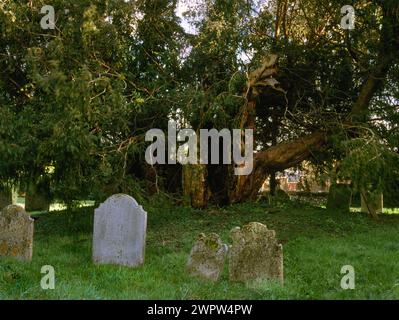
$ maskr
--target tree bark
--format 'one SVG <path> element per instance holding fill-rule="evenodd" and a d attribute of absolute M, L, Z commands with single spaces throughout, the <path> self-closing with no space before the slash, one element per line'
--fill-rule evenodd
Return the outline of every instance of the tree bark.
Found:
<path fill-rule="evenodd" d="M 235 186 L 230 195 L 231 202 L 240 202 L 255 199 L 268 174 L 277 171 L 281 171 L 300 163 L 310 157 L 314 151 L 321 152 L 328 146 L 327 141 L 327 134 L 321 131 L 310 135 L 302 137 L 293 141 L 282 143 L 272 147 L 264 151 L 259 152 L 254 155 L 254 167 L 252 173 L 247 176 L 237 176 Z"/>
<path fill-rule="evenodd" d="M 197 208 L 204 208 L 207 206 L 209 197 L 209 192 L 207 180 L 208 176 L 207 165 L 199 164 L 190 164 L 183 166 L 183 171 L 182 175 L 183 183 L 183 196 L 187 197 L 191 202 L 191 206 Z"/>

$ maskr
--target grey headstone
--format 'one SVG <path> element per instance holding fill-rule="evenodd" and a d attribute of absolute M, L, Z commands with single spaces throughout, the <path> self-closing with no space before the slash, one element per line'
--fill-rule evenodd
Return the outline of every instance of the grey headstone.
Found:
<path fill-rule="evenodd" d="M 230 235 L 233 243 L 229 251 L 229 266 L 230 280 L 235 281 L 244 282 L 263 279 L 276 280 L 283 284 L 283 256 L 282 245 L 277 242 L 275 231 L 267 229 L 265 225 L 257 222 L 253 222 L 246 225 L 242 228 L 237 227 L 231 230 Z"/>
<path fill-rule="evenodd" d="M 197 240 L 191 251 L 187 265 L 187 270 L 190 275 L 200 277 L 207 280 L 216 281 L 219 279 L 220 275 L 223 271 L 228 250 L 228 246 L 222 243 L 222 242 L 218 234 L 212 233 L 207 236 L 203 233 L 198 236 Z"/>
<path fill-rule="evenodd" d="M 33 240 L 34 220 L 30 218 L 22 207 L 15 205 L 9 205 L 0 212 L 0 256 L 13 257 L 29 261 L 32 259 Z"/>
<path fill-rule="evenodd" d="M 95 210 L 94 222 L 93 245 L 93 262 L 101 264 L 115 264 L 133 267 L 138 266 L 144 263 L 147 219 L 147 213 L 138 204 L 135 199 L 130 196 L 122 194 L 118 194 L 110 197 Z"/>

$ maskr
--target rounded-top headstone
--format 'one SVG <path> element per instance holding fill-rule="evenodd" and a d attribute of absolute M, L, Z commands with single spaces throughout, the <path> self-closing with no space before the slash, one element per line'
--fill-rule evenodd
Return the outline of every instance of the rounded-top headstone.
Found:
<path fill-rule="evenodd" d="M 34 222 L 21 206 L 14 205 L 9 205 L 0 212 L 0 256 L 13 257 L 28 261 L 32 259 L 33 241 L 33 236 Z"/>
<path fill-rule="evenodd" d="M 187 264 L 187 270 L 190 275 L 197 276 L 207 280 L 216 281 L 218 280 L 223 270 L 228 250 L 228 246 L 222 243 L 219 235 L 214 233 L 207 235 L 201 233 L 198 237 L 196 242 L 191 251 Z"/>
<path fill-rule="evenodd" d="M 268 229 L 266 225 L 258 222 L 251 222 L 242 228 L 236 227 L 231 230 L 230 235 L 233 243 L 229 251 L 229 276 L 231 281 L 235 281 L 244 282 L 263 279 L 276 280 L 283 284 L 283 250 L 282 245 L 278 243 L 275 231 Z"/>
<path fill-rule="evenodd" d="M 147 214 L 134 198 L 130 196 L 122 194 L 118 194 L 110 197 L 95 210 L 93 240 L 93 262 L 101 264 L 114 264 L 134 267 L 144 263 L 147 218 Z"/>

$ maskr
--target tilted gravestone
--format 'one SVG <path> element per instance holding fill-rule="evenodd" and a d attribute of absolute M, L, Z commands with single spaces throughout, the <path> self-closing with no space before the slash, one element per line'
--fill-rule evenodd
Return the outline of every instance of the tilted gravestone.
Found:
<path fill-rule="evenodd" d="M 352 199 L 352 192 L 350 186 L 347 184 L 334 184 L 330 186 L 327 202 L 327 206 L 326 206 L 328 210 L 340 212 L 349 212 Z"/>
<path fill-rule="evenodd" d="M 22 207 L 14 205 L 9 205 L 0 212 L 0 256 L 13 257 L 29 261 L 32 259 L 33 240 L 34 220 L 30 218 Z"/>
<path fill-rule="evenodd" d="M 283 284 L 283 256 L 282 245 L 277 242 L 275 231 L 267 229 L 266 225 L 257 222 L 253 222 L 246 225 L 242 228 L 237 227 L 231 230 L 230 235 L 233 242 L 229 250 L 229 275 L 231 281 L 247 282 L 247 281 L 267 279 L 272 280 L 276 280 Z"/>
<path fill-rule="evenodd" d="M 110 197 L 95 210 L 93 240 L 93 262 L 101 264 L 115 264 L 133 267 L 138 266 L 144 263 L 147 219 L 147 214 L 134 198 L 123 194 L 118 194 Z"/>
<path fill-rule="evenodd" d="M 218 234 L 212 233 L 207 236 L 205 234 L 201 233 L 198 237 L 196 242 L 190 253 L 187 265 L 187 270 L 190 275 L 200 277 L 207 280 L 216 281 L 219 279 L 220 275 L 223 271 L 228 250 L 228 246 L 222 243 L 222 242 Z"/>

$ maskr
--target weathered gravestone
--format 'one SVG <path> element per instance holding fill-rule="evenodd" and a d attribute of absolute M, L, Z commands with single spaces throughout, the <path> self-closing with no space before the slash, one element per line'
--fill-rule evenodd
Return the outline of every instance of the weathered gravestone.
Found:
<path fill-rule="evenodd" d="M 383 213 L 383 194 L 381 193 L 376 195 L 372 195 L 368 192 L 361 192 L 361 212 L 370 214 L 374 216 L 375 215 Z"/>
<path fill-rule="evenodd" d="M 197 240 L 191 251 L 187 265 L 187 270 L 190 275 L 200 277 L 207 280 L 216 281 L 219 279 L 220 275 L 223 271 L 228 250 L 227 245 L 223 244 L 218 234 L 212 233 L 207 236 L 203 233 L 198 236 Z"/>
<path fill-rule="evenodd" d="M 327 202 L 327 206 L 326 206 L 328 210 L 340 212 L 349 212 L 350 210 L 351 201 L 352 197 L 352 192 L 349 185 L 347 184 L 334 184 L 330 186 Z"/>
<path fill-rule="evenodd" d="M 229 250 L 229 266 L 230 280 L 244 282 L 263 279 L 276 280 L 283 284 L 283 256 L 282 245 L 277 242 L 276 235 L 274 230 L 268 230 L 266 226 L 257 222 L 253 222 L 246 225 L 241 229 L 237 227 L 231 230 L 230 235 L 233 243 Z"/>
<path fill-rule="evenodd" d="M 117 194 L 109 198 L 95 210 L 94 222 L 93 245 L 93 262 L 101 264 L 112 264 L 123 265 L 133 267 L 138 266 L 144 263 L 147 219 L 147 214 L 134 198 L 123 194 Z"/>
<path fill-rule="evenodd" d="M 30 261 L 32 258 L 33 240 L 34 220 L 30 218 L 22 207 L 14 205 L 9 205 L 0 212 L 0 256 L 13 257 Z"/>

